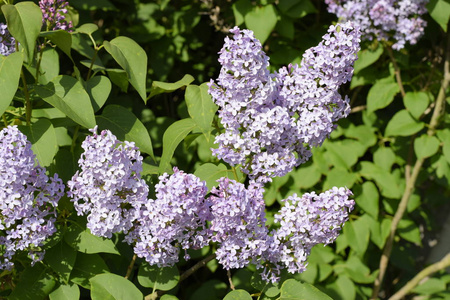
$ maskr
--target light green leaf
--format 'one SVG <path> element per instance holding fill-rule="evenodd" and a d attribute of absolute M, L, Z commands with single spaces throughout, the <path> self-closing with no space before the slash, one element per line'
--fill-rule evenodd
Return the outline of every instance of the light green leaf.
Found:
<path fill-rule="evenodd" d="M 241 289 L 237 289 L 230 292 L 222 299 L 225 300 L 251 300 L 253 299 L 251 295 L 246 291 Z"/>
<path fill-rule="evenodd" d="M 91 234 L 89 229 L 83 230 L 77 226 L 74 225 L 69 227 L 64 237 L 65 242 L 71 246 L 74 249 L 80 252 L 88 254 L 101 253 L 109 253 L 121 255 L 112 241 L 112 240 L 96 236 Z"/>
<path fill-rule="evenodd" d="M 357 205 L 363 209 L 367 213 L 376 219 L 378 218 L 379 206 L 379 197 L 378 190 L 373 182 L 369 181 L 365 181 L 362 186 L 362 191 L 359 196 L 355 198 Z"/>
<path fill-rule="evenodd" d="M 214 103 L 211 98 L 208 92 L 208 87 L 206 83 L 199 86 L 195 85 L 191 85 L 187 86 L 185 97 L 189 114 L 194 121 L 203 132 L 208 139 L 210 133 L 211 125 L 216 112 L 218 108 Z"/>
<path fill-rule="evenodd" d="M 80 291 L 78 285 L 74 284 L 70 285 L 61 285 L 56 289 L 49 295 L 50 299 L 51 300 L 79 300 L 80 298 Z"/>
<path fill-rule="evenodd" d="M 102 108 L 108 97 L 111 91 L 112 85 L 111 87 L 111 82 L 107 77 L 103 76 L 95 76 L 86 81 L 86 90 L 89 96 L 90 96 L 91 102 L 94 112 L 97 112 L 101 108 Z"/>
<path fill-rule="evenodd" d="M 430 136 L 426 134 L 424 134 L 414 140 L 414 148 L 417 158 L 425 158 L 429 157 L 433 155 L 438 152 L 440 142 L 439 141 L 435 136 Z"/>
<path fill-rule="evenodd" d="M 393 101 L 396 94 L 400 91 L 397 83 L 390 78 L 386 78 L 378 81 L 370 88 L 367 98 L 367 110 L 369 114 L 379 109 L 381 109 L 389 105 Z"/>
<path fill-rule="evenodd" d="M 1 88 L 0 99 L 0 115 L 2 115 L 10 104 L 17 90 L 19 83 L 20 76 L 23 60 L 22 53 L 15 52 L 6 57 L 0 55 L 0 84 Z"/>
<path fill-rule="evenodd" d="M 447 29 L 447 24 L 450 18 L 450 2 L 447 0 L 430 0 L 430 2 L 426 5 L 427 9 L 431 16 L 441 27 L 446 33 Z"/>
<path fill-rule="evenodd" d="M 227 177 L 231 179 L 235 179 L 232 171 L 227 169 L 227 167 L 223 164 L 215 165 L 211 163 L 206 163 L 197 168 L 195 172 L 194 171 L 194 175 L 198 177 L 202 180 L 206 181 L 207 186 L 209 190 L 213 187 L 218 185 L 217 180 L 223 177 Z"/>
<path fill-rule="evenodd" d="M 325 189 L 329 189 L 335 186 L 343 187 L 344 186 L 350 188 L 352 187 L 358 178 L 357 174 L 352 172 L 353 173 L 351 173 L 345 169 L 339 168 L 332 168 L 328 173 L 328 175 L 325 180 L 323 187 Z"/>
<path fill-rule="evenodd" d="M 310 299 L 319 300 L 332 300 L 329 296 L 319 290 L 312 285 L 308 283 L 302 283 L 293 279 L 288 279 L 282 284 L 281 288 L 281 292 L 279 300 L 312 300 Z"/>
<path fill-rule="evenodd" d="M 370 234 L 370 229 L 369 224 L 367 219 L 361 219 L 361 218 L 355 221 L 347 221 L 343 228 L 344 233 L 348 241 L 350 247 L 361 257 L 363 256 L 367 248 L 369 240 Z"/>
<path fill-rule="evenodd" d="M 96 124 L 94 113 L 89 96 L 79 81 L 70 76 L 64 75 L 60 75 L 44 86 L 36 86 L 35 89 L 37 93 L 43 100 L 52 105 L 68 116 L 70 118 L 77 123 L 87 128 L 94 128 Z"/>
<path fill-rule="evenodd" d="M 277 14 L 275 9 L 273 5 L 270 4 L 265 6 L 254 6 L 252 10 L 246 14 L 244 18 L 247 28 L 253 31 L 256 38 L 263 44 L 267 39 L 272 31 L 275 27 L 277 22 Z"/>
<path fill-rule="evenodd" d="M 40 33 L 40 36 L 48 39 L 58 47 L 68 56 L 71 58 L 71 57 L 72 35 L 68 32 L 65 30 L 57 30 L 53 31 L 49 31 Z"/>
<path fill-rule="evenodd" d="M 443 291 L 448 291 L 447 286 L 444 280 L 437 278 L 429 278 L 429 279 L 415 287 L 412 291 L 412 292 L 424 295 L 430 295 Z"/>
<path fill-rule="evenodd" d="M 39 6 L 29 1 L 24 2 L 20 2 L 15 5 L 7 4 L 1 6 L 1 7 L 6 19 L 9 32 L 11 33 L 24 49 L 28 62 L 32 62 L 37 40 L 42 24 L 42 13 Z"/>
<path fill-rule="evenodd" d="M 153 81 L 150 89 L 150 93 L 147 99 L 147 100 L 155 96 L 156 95 L 163 93 L 170 93 L 176 90 L 187 86 L 192 82 L 194 81 L 194 77 L 188 74 L 186 74 L 182 79 L 174 83 L 169 83 L 157 81 Z"/>
<path fill-rule="evenodd" d="M 360 175 L 370 180 L 374 179 L 380 190 L 382 195 L 389 198 L 397 198 L 401 196 L 402 191 L 400 188 L 396 178 L 392 173 L 388 171 L 383 169 L 379 166 L 367 161 L 361 161 L 361 168 Z"/>
<path fill-rule="evenodd" d="M 99 125 L 100 129 L 109 129 L 119 140 L 124 141 L 126 140 L 135 142 L 136 146 L 139 147 L 140 151 L 149 154 L 155 161 L 151 139 L 146 128 L 138 118 L 130 111 L 122 106 L 116 105 L 107 105 L 100 116 L 97 116 L 97 121 Z"/>
<path fill-rule="evenodd" d="M 39 84 L 46 85 L 60 73 L 60 69 L 59 56 L 57 51 L 53 48 L 48 48 L 48 47 L 44 49 L 42 55 L 42 59 L 40 65 L 39 75 L 38 80 Z M 36 73 L 35 66 L 26 65 L 27 68 L 34 77 Z M 34 116 L 34 109 L 33 114 Z"/>
<path fill-rule="evenodd" d="M 250 0 L 238 0 L 232 5 L 232 9 L 234 14 L 235 20 L 235 26 L 239 26 L 244 23 L 245 19 L 244 19 L 246 14 L 251 11 L 253 7 Z"/>
<path fill-rule="evenodd" d="M 46 299 L 47 295 L 51 292 L 56 284 L 55 278 L 49 274 L 48 269 L 42 264 L 38 263 L 32 267 L 28 267 L 21 271 L 20 277 L 17 281 L 17 284 L 12 292 L 8 297 L 8 299 L 13 300 L 42 300 Z"/>
<path fill-rule="evenodd" d="M 408 111 L 404 110 L 401 110 L 395 114 L 389 122 L 386 127 L 385 136 L 408 136 L 418 132 L 424 127 L 424 122 L 418 122 L 412 118 Z"/>
<path fill-rule="evenodd" d="M 162 268 L 155 266 L 150 266 L 147 264 L 142 264 L 139 269 L 138 274 L 138 280 L 141 285 L 149 288 L 153 288 L 166 291 L 170 290 L 178 284 L 180 277 L 178 269 L 176 265 L 169 267 Z"/>
<path fill-rule="evenodd" d="M 334 300 L 340 300 L 355 299 L 356 292 L 354 283 L 346 276 L 341 274 L 335 282 L 327 286 L 327 289 Z"/>
<path fill-rule="evenodd" d="M 32 149 L 36 156 L 41 166 L 48 167 L 52 163 L 58 149 L 57 142 L 56 134 L 54 128 L 52 124 L 49 120 L 45 119 L 41 119 L 34 123 L 29 126 L 19 126 L 20 130 L 26 135 L 28 139 L 32 144 Z"/>
<path fill-rule="evenodd" d="M 371 65 L 378 60 L 381 55 L 383 52 L 383 47 L 381 43 L 378 43 L 378 47 L 374 50 L 370 49 L 363 49 L 358 52 L 358 58 L 355 62 L 354 67 L 354 72 L 355 74 L 362 70 L 363 69 Z"/>
<path fill-rule="evenodd" d="M 100 274 L 90 279 L 91 287 L 91 296 L 92 300 L 105 300 L 109 299 L 114 300 L 130 300 L 143 299 L 143 295 L 135 285 L 130 281 L 122 276 L 114 274 L 108 273 L 106 274 Z"/>
<path fill-rule="evenodd" d="M 374 164 L 378 166 L 382 169 L 388 171 L 390 171 L 392 166 L 395 162 L 396 158 L 395 154 L 391 148 L 387 147 L 382 147 L 378 149 L 377 149 L 374 154 Z"/>
<path fill-rule="evenodd" d="M 422 239 L 420 233 L 419 227 L 411 220 L 407 219 L 401 219 L 398 225 L 398 229 L 397 231 L 400 236 L 406 240 L 416 244 L 417 245 L 422 246 Z"/>
<path fill-rule="evenodd" d="M 52 269 L 54 271 L 58 274 L 60 278 L 62 278 L 65 283 L 68 283 L 71 272 L 75 263 L 77 252 L 75 251 L 68 245 L 64 241 L 60 241 L 54 246 L 46 250 L 45 260 Z"/>
<path fill-rule="evenodd" d="M 166 172 L 170 165 L 170 162 L 176 149 L 179 144 L 196 126 L 195 122 L 191 118 L 187 118 L 178 121 L 169 126 L 165 132 L 163 138 L 163 154 L 162 154 L 159 168 L 159 172 L 162 173 Z"/>
<path fill-rule="evenodd" d="M 109 272 L 109 268 L 108 267 L 100 255 L 96 254 L 84 254 L 79 252 L 77 255 L 76 261 L 73 269 L 71 273 L 70 280 L 86 289 L 90 289 L 89 279 L 93 277 L 98 274 Z"/>
<path fill-rule="evenodd" d="M 428 106 L 430 101 L 430 97 L 428 93 L 422 92 L 407 92 L 403 100 L 405 106 L 408 111 L 414 118 L 418 120 L 422 113 L 425 111 Z"/>
<path fill-rule="evenodd" d="M 90 23 L 86 23 L 76 28 L 76 32 L 84 33 L 85 34 L 90 35 L 94 32 L 98 30 L 98 26 L 96 24 Z"/>
<path fill-rule="evenodd" d="M 319 169 L 317 168 L 316 164 L 312 164 L 309 166 L 303 166 L 300 168 L 298 168 L 289 174 L 294 178 L 295 184 L 297 187 L 304 188 L 310 188 L 316 184 L 320 179 L 321 177 L 321 173 Z"/>
<path fill-rule="evenodd" d="M 131 84 L 136 90 L 144 101 L 145 103 L 147 99 L 146 94 L 146 85 L 147 63 L 148 59 L 145 51 L 133 40 L 127 37 L 121 36 L 115 38 L 109 42 L 104 40 L 103 44 L 105 48 L 112 56 L 115 60 L 126 72 L 128 76 L 128 79 Z"/>

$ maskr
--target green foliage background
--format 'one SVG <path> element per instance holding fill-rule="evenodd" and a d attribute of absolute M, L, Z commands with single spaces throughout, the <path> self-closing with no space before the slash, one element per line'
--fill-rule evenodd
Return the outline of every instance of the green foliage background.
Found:
<path fill-rule="evenodd" d="M 440 241 L 444 222 L 449 215 L 450 143 L 448 96 L 450 41 L 447 25 L 450 15 L 450 1 L 434 0 L 429 3 L 425 34 L 417 44 L 392 53 L 389 44 L 376 41 L 363 41 L 353 79 L 341 92 L 351 98 L 352 113 L 320 148 L 315 149 L 311 160 L 286 176 L 274 179 L 266 188 L 265 198 L 269 225 L 282 200 L 293 193 L 320 192 L 335 186 L 346 186 L 353 191 L 357 206 L 335 244 L 313 248 L 307 271 L 297 275 L 285 275 L 280 285 L 266 285 L 255 276 L 253 267 L 232 271 L 232 281 L 237 290 L 231 292 L 226 272 L 213 260 L 181 282 L 180 275 L 215 250 L 207 248 L 191 253 L 193 260 L 160 270 L 139 260 L 135 263 L 130 278 L 124 278 L 133 255 L 132 250 L 117 236 L 110 240 L 98 238 L 76 224 L 86 224 L 74 211 L 73 206 L 66 197 L 60 201 L 59 233 L 45 246 L 47 253 L 43 262 L 31 267 L 26 257 L 18 257 L 15 270 L 0 275 L 2 281 L 1 296 L 10 299 L 143 299 L 183 299 L 370 299 L 380 268 L 380 261 L 388 243 L 393 248 L 378 298 L 389 299 L 431 262 L 432 246 Z M 32 143 L 39 162 L 52 173 L 57 172 L 65 182 L 75 173 L 83 141 L 90 128 L 110 129 L 119 139 L 134 141 L 145 157 L 143 175 L 150 184 L 155 183 L 158 176 L 175 165 L 206 180 L 209 188 L 222 176 L 236 177 L 230 168 L 210 155 L 215 135 L 221 125 L 215 113 L 217 109 L 207 92 L 206 82 L 217 77 L 220 67 L 217 60 L 227 30 L 235 25 L 253 30 L 262 43 L 274 70 L 290 63 L 300 63 L 303 52 L 318 43 L 330 24 L 337 22 L 335 15 L 327 14 L 325 2 L 305 0 L 244 0 L 234 1 L 220 0 L 188 1 L 70 0 L 70 16 L 76 28 L 74 32 L 40 32 L 40 9 L 31 2 L 18 1 L 13 5 L 1 0 L 3 14 L 13 34 L 23 47 L 23 52 L 0 58 L 0 109 L 4 124 L 19 124 Z M 450 274 L 442 268 L 408 292 L 426 299 L 450 299 Z M 35 52 L 36 40 L 50 42 L 39 52 Z M 397 217 L 399 223 L 388 242 L 392 224 Z M 401 74 L 404 94 L 399 86 L 396 74 Z M 32 111 L 27 111 L 28 103 L 32 103 Z"/>

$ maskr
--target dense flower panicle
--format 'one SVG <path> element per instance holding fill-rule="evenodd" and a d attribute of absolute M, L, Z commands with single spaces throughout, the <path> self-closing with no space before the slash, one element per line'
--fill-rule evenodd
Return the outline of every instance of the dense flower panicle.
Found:
<path fill-rule="evenodd" d="M 4 56 L 7 56 L 16 51 L 15 43 L 15 39 L 11 36 L 10 32 L 9 32 L 6 24 L 2 23 L 0 23 L 0 54 Z"/>
<path fill-rule="evenodd" d="M 200 249 L 208 244 L 210 235 L 206 222 L 211 219 L 210 204 L 205 197 L 208 191 L 206 184 L 193 174 L 187 174 L 174 167 L 174 173 L 170 176 L 166 173 L 159 177 L 160 182 L 155 186 L 156 192 L 156 200 L 149 199 L 142 210 L 134 229 L 126 237 L 126 241 L 130 244 L 134 244 L 134 251 L 137 256 L 145 259 L 150 265 L 156 265 L 160 267 L 170 266 L 178 262 L 180 248 L 185 249 Z M 186 253 L 185 260 L 190 257 Z"/>
<path fill-rule="evenodd" d="M 219 263 L 223 265 L 226 270 L 244 267 L 250 263 L 255 263 L 258 267 L 262 262 L 260 258 L 267 249 L 269 240 L 268 237 L 268 230 L 265 224 L 265 205 L 263 197 L 263 189 L 260 183 L 252 183 L 246 188 L 243 184 L 225 177 L 218 180 L 219 184 L 217 188 L 213 188 L 212 194 L 209 198 L 212 204 L 211 209 L 212 214 L 211 227 L 212 235 L 211 240 L 218 243 L 219 247 L 216 251 L 216 257 Z"/>
<path fill-rule="evenodd" d="M 140 176 L 143 159 L 138 149 L 133 142 L 121 142 L 108 130 L 104 130 L 98 135 L 97 127 L 91 130 L 93 136 L 87 136 L 82 145 L 84 152 L 79 160 L 81 171 L 77 171 L 68 184 L 69 189 L 68 196 L 71 197 L 78 215 L 87 215 L 87 226 L 94 235 L 110 238 L 116 232 L 127 232 L 133 226 L 133 222 L 139 217 L 141 206 L 146 203 L 148 194 L 148 186 Z"/>
<path fill-rule="evenodd" d="M 226 38 L 224 46 L 220 52 L 219 62 L 223 65 L 217 83 L 212 80 L 209 85 L 209 91 L 215 103 L 220 107 L 219 115 L 226 132 L 215 137 L 219 147 L 213 150 L 213 154 L 232 165 L 242 164 L 242 170 L 254 181 L 265 183 L 273 177 L 285 175 L 295 167 L 308 160 L 311 155 L 310 147 L 319 146 L 335 127 L 335 122 L 349 113 L 348 98 L 342 99 L 338 92 L 339 86 L 350 80 L 353 73 L 353 66 L 359 47 L 359 32 L 349 23 L 331 27 L 319 45 L 305 52 L 301 67 L 293 66 L 282 68 L 276 73 L 272 74 L 268 71 L 269 59 L 265 54 L 259 41 L 254 38 L 252 31 L 235 28 L 231 30 L 232 38 Z"/>
<path fill-rule="evenodd" d="M 349 198 L 353 193 L 346 188 L 339 188 L 335 187 L 327 191 L 318 195 L 314 192 L 305 194 L 301 197 L 294 195 L 284 200 L 285 204 L 275 216 L 275 222 L 280 224 L 279 228 L 271 232 L 274 242 L 266 254 L 266 260 L 276 266 L 275 271 L 285 267 L 290 273 L 297 273 L 305 271 L 307 263 L 306 260 L 310 253 L 312 247 L 318 244 L 328 244 L 334 242 L 344 224 L 348 219 L 348 215 L 353 209 L 355 202 Z M 271 271 L 265 277 L 270 279 L 272 275 L 276 279 L 276 272 Z"/>
<path fill-rule="evenodd" d="M 0 237 L 0 269 L 12 269 L 13 265 L 12 258 L 17 251 L 28 251 L 28 255 L 32 258 L 34 263 L 43 259 L 44 251 L 39 250 L 46 239 L 57 231 L 54 224 L 56 217 L 56 208 L 59 200 L 64 193 L 64 185 L 56 174 L 49 178 L 46 174 L 46 169 L 39 166 L 31 149 L 31 144 L 23 134 L 18 130 L 17 126 L 9 126 L 0 131 L 0 229 L 3 233 Z"/>
<path fill-rule="evenodd" d="M 335 14 L 342 20 L 350 20 L 360 27 L 364 38 L 370 40 L 374 38 L 379 40 L 392 41 L 394 49 L 399 50 L 405 47 L 406 43 L 415 44 L 423 34 L 427 22 L 420 17 L 426 13 L 426 5 L 429 0 L 328 0 L 324 0 L 328 5 L 328 11 Z"/>
<path fill-rule="evenodd" d="M 40 0 L 39 5 L 43 14 L 43 24 L 47 30 L 62 30 L 71 31 L 73 27 L 72 22 L 66 20 L 66 16 L 68 12 L 67 7 L 70 4 L 65 0 Z"/>

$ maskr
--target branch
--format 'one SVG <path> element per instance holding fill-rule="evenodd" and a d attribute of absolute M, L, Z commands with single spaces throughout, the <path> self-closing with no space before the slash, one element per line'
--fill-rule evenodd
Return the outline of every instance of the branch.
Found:
<path fill-rule="evenodd" d="M 410 293 L 412 289 L 418 285 L 423 279 L 436 272 L 446 268 L 446 267 L 450 266 L 450 253 L 448 253 L 443 259 L 438 262 L 431 265 L 424 269 L 420 272 L 412 279 L 401 289 L 391 297 L 390 296 L 389 300 L 399 300 L 401 299 L 409 293 Z"/>
<path fill-rule="evenodd" d="M 386 47 L 390 58 L 392 62 L 394 67 L 394 71 L 396 79 L 397 82 L 400 89 L 401 94 L 404 99 L 405 95 L 405 92 L 401 77 L 400 69 L 395 58 L 393 54 L 393 51 L 390 45 L 386 45 L 388 46 Z"/>
<path fill-rule="evenodd" d="M 406 179 L 406 187 L 398 208 L 391 223 L 390 232 L 380 262 L 379 273 L 375 281 L 371 299 L 377 299 L 378 295 L 388 264 L 394 241 L 396 231 L 398 224 L 402 218 L 406 209 L 410 197 L 412 193 L 420 170 L 423 164 L 425 159 L 423 158 L 417 160 L 408 181 Z M 450 31 L 449 31 L 447 44 L 446 59 L 444 65 L 444 75 L 431 119 L 427 133 L 430 136 L 434 135 L 436 129 L 439 124 L 440 118 L 444 111 L 445 99 L 445 94 L 450 82 Z"/>

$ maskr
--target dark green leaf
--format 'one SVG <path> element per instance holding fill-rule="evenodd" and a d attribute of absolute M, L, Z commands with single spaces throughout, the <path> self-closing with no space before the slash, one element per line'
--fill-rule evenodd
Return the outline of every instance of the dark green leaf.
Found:
<path fill-rule="evenodd" d="M 317 12 L 317 11 L 314 5 L 308 0 L 284 0 L 279 2 L 278 7 L 283 14 L 288 16 L 292 18 L 301 18 L 305 16 L 310 13 L 313 13 Z"/>
<path fill-rule="evenodd" d="M 61 111 L 74 121 L 87 128 L 94 128 L 96 124 L 94 113 L 89 96 L 79 81 L 70 76 L 64 75 L 60 75 L 44 86 L 36 86 L 35 89 L 38 94 L 41 98 Z"/>
<path fill-rule="evenodd" d="M 54 30 L 56 31 L 51 31 L 43 32 L 39 35 L 48 39 L 54 44 L 58 47 L 67 55 L 71 58 L 72 36 L 70 33 L 65 30 Z"/>
<path fill-rule="evenodd" d="M 86 81 L 86 90 L 89 96 L 90 96 L 91 102 L 94 112 L 97 112 L 103 106 L 107 99 L 111 91 L 111 81 L 107 77 L 103 76 L 95 76 Z"/>
<path fill-rule="evenodd" d="M 103 44 L 105 48 L 112 56 L 115 60 L 126 72 L 128 76 L 128 79 L 131 84 L 136 90 L 144 101 L 147 101 L 146 92 L 147 57 L 146 52 L 134 41 L 128 37 L 120 36 L 115 38 L 109 42 L 105 40 Z"/>
<path fill-rule="evenodd" d="M 265 6 L 254 6 L 252 10 L 245 15 L 245 23 L 248 28 L 254 32 L 254 36 L 263 44 L 267 39 L 272 31 L 275 27 L 277 22 L 277 14 L 275 9 L 273 5 L 270 4 Z"/>
<path fill-rule="evenodd" d="M 50 275 L 45 266 L 41 263 L 37 263 L 34 267 L 28 267 L 22 271 L 19 279 L 17 282 L 17 284 L 12 292 L 7 299 L 14 300 L 44 300 L 47 296 L 53 289 L 56 284 L 55 278 Z"/>
<path fill-rule="evenodd" d="M 394 115 L 387 125 L 385 132 L 385 136 L 408 136 L 418 132 L 424 127 L 424 122 L 418 122 L 412 118 L 410 114 L 405 110 L 401 110 Z"/>
<path fill-rule="evenodd" d="M 45 260 L 52 269 L 54 271 L 62 278 L 65 283 L 68 283 L 71 272 L 75 263 L 77 252 L 68 245 L 63 241 L 61 241 L 51 248 L 46 250 Z"/>
<path fill-rule="evenodd" d="M 147 100 L 155 96 L 156 95 L 163 93 L 170 93 L 176 90 L 187 86 L 192 82 L 194 81 L 194 77 L 188 74 L 186 74 L 182 79 L 174 83 L 169 83 L 157 81 L 152 81 L 152 86 L 150 90 L 150 95 L 149 95 Z"/>
<path fill-rule="evenodd" d="M 142 152 L 149 154 L 154 159 L 152 143 L 148 132 L 146 128 L 138 118 L 131 112 L 122 106 L 116 105 L 107 105 L 100 116 L 97 116 L 97 121 L 99 125 L 100 129 L 108 129 L 122 141 L 133 141 L 140 150 Z"/>
<path fill-rule="evenodd" d="M 36 42 L 42 25 L 42 13 L 39 6 L 29 1 L 17 3 L 16 5 L 6 4 L 1 6 L 1 7 L 6 19 L 9 32 L 11 33 L 24 49 L 27 58 L 30 63 L 33 61 L 33 57 L 36 46 Z"/>
<path fill-rule="evenodd" d="M 178 284 L 180 277 L 177 266 L 175 265 L 171 267 L 160 268 L 156 266 L 150 266 L 147 264 L 142 264 L 139 269 L 138 276 L 138 281 L 142 286 L 166 291 L 170 290 Z"/>
<path fill-rule="evenodd" d="M 19 83 L 20 75 L 22 67 L 23 60 L 22 53 L 17 52 L 13 53 L 6 57 L 0 55 L 0 84 L 1 88 L 0 101 L 0 115 L 2 115 L 10 104 L 17 90 Z"/>
<path fill-rule="evenodd" d="M 241 289 L 237 289 L 230 292 L 222 299 L 225 300 L 251 300 L 253 299 L 251 295 L 246 291 Z"/>
<path fill-rule="evenodd" d="M 79 300 L 80 298 L 80 291 L 78 285 L 74 284 L 70 285 L 61 285 L 56 289 L 49 295 L 50 299 L 51 300 Z"/>
<path fill-rule="evenodd" d="M 91 285 L 91 296 L 92 300 L 104 300 L 108 299 L 121 300 L 130 300 L 143 299 L 143 294 L 139 290 L 132 282 L 125 278 L 121 276 L 114 274 L 109 273 L 105 274 L 100 274 L 95 276 L 90 279 Z"/>
<path fill-rule="evenodd" d="M 75 264 L 71 274 L 70 280 L 86 289 L 90 289 L 89 279 L 93 277 L 98 274 L 109 272 L 109 268 L 99 254 L 89 254 L 77 253 L 77 256 Z"/>
<path fill-rule="evenodd" d="M 234 14 L 235 20 L 235 24 L 236 26 L 240 26 L 245 20 L 245 15 L 252 10 L 253 7 L 250 0 L 238 0 L 232 5 L 232 9 Z"/>

